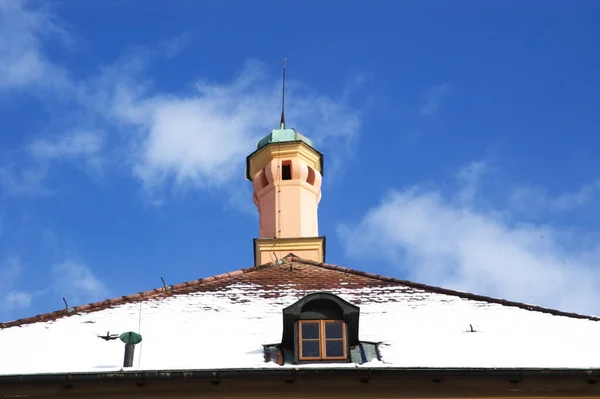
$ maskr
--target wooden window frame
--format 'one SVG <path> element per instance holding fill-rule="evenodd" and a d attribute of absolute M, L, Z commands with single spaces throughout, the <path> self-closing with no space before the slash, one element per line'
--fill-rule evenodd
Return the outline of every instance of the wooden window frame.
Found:
<path fill-rule="evenodd" d="M 342 320 L 298 320 L 298 360 L 303 361 L 315 361 L 338 360 L 347 360 L 348 355 L 347 352 L 347 340 L 346 323 Z M 305 357 L 302 355 L 303 341 L 319 341 L 320 355 L 319 357 Z M 343 344 L 343 356 L 326 356 L 326 345 L 327 341 L 339 341 L 341 340 Z M 319 324 L 319 339 L 303 339 L 302 334 L 302 326 L 305 324 Z M 341 323 L 342 327 L 342 338 L 326 338 L 326 323 Z"/>

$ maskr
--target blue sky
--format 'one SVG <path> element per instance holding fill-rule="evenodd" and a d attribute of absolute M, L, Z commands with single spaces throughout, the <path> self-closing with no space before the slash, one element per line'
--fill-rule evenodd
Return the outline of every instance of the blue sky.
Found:
<path fill-rule="evenodd" d="M 244 180 L 244 162 L 258 138 L 278 126 L 281 59 L 288 57 L 287 123 L 312 139 L 325 157 L 323 196 L 320 207 L 320 232 L 327 236 L 327 261 L 366 271 L 578 312 L 600 314 L 600 161 L 597 156 L 600 146 L 599 3 L 595 1 L 456 1 L 283 2 L 269 1 L 107 1 L 101 2 L 0 0 L 0 318 L 7 320 L 62 308 L 64 296 L 71 306 L 159 287 L 161 277 L 173 284 L 253 265 L 252 239 L 258 234 L 258 218 L 251 197 L 251 184 Z"/>

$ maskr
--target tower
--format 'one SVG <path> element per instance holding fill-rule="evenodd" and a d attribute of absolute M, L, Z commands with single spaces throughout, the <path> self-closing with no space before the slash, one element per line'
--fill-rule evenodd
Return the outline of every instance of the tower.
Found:
<path fill-rule="evenodd" d="M 258 141 L 255 151 L 247 157 L 246 178 L 253 182 L 253 200 L 258 209 L 260 222 L 259 238 L 254 239 L 255 264 L 259 265 L 280 259 L 291 253 L 303 258 L 324 262 L 325 239 L 318 234 L 318 207 L 321 197 L 321 185 L 323 170 L 323 155 L 313 147 L 311 140 L 292 129 L 285 127 L 284 107 L 282 102 L 282 111 L 280 127 Z M 284 90 L 285 94 L 285 63 L 284 65 Z"/>

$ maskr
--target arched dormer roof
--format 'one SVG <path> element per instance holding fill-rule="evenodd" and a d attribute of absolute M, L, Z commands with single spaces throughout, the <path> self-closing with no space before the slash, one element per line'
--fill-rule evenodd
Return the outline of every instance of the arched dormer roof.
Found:
<path fill-rule="evenodd" d="M 358 306 L 354 305 L 331 293 L 325 292 L 315 292 L 307 295 L 283 310 L 283 317 L 284 321 L 282 341 L 281 346 L 285 348 L 293 349 L 295 342 L 295 323 L 299 320 L 320 319 L 341 320 L 345 321 L 348 329 L 348 342 L 350 346 L 358 344 L 359 316 L 360 310 Z"/>

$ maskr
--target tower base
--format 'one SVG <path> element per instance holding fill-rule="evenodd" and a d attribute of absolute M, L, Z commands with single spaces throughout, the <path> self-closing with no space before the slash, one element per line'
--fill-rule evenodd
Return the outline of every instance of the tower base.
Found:
<path fill-rule="evenodd" d="M 255 266 L 271 262 L 275 262 L 291 253 L 298 257 L 322 263 L 325 262 L 325 236 L 319 237 L 278 238 L 271 239 L 269 238 L 260 238 L 254 239 L 254 250 Z"/>

